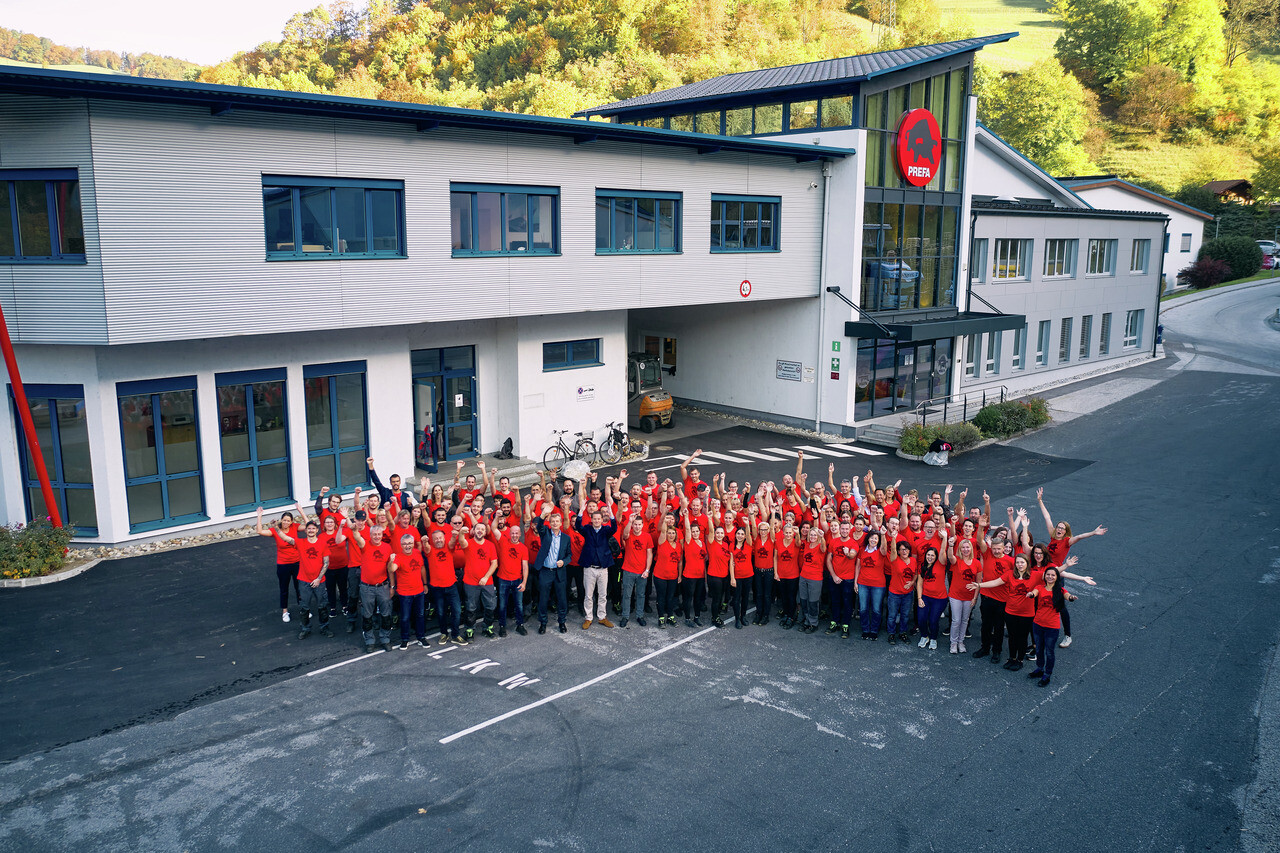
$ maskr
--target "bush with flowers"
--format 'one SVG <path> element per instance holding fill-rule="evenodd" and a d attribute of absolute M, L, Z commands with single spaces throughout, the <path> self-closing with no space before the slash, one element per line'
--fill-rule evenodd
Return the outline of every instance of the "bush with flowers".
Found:
<path fill-rule="evenodd" d="M 43 576 L 57 570 L 63 566 L 73 533 L 69 527 L 55 528 L 47 517 L 24 525 L 0 526 L 0 579 L 14 579 Z"/>

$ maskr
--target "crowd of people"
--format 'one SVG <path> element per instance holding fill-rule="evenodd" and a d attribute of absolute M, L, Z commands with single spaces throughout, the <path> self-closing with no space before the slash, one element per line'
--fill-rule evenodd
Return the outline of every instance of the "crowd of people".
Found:
<path fill-rule="evenodd" d="M 524 494 L 481 460 L 479 476 L 456 473 L 450 488 L 422 477 L 415 495 L 393 474 L 385 487 L 367 459 L 373 492 L 356 489 L 352 504 L 323 488 L 310 516 L 300 504 L 266 528 L 259 509 L 257 533 L 275 540 L 281 619 L 290 623 L 289 589 L 294 587 L 303 640 L 316 623 L 321 634 L 332 637 L 331 619 L 345 617 L 347 633 L 360 631 L 365 653 L 391 648 L 397 626 L 400 649 L 427 644 L 427 620 L 437 621 L 440 645 L 507 636 L 509 624 L 521 636 L 536 615 L 537 633 L 566 632 L 571 603 L 583 619 L 581 629 L 647 626 L 655 613 L 657 629 L 703 627 L 705 617 L 715 627 L 777 626 L 850 637 L 855 625 L 864 639 L 938 650 L 941 622 L 950 620 L 944 641 L 952 654 L 967 654 L 972 609 L 979 608 L 980 641 L 973 657 L 987 659 L 1015 671 L 1034 661 L 1030 677 L 1043 687 L 1051 682 L 1057 648 L 1071 645 L 1068 581 L 1094 585 L 1093 577 L 1070 572 L 1079 560 L 1069 551 L 1081 539 L 1106 534 L 1105 526 L 1074 534 L 1067 521 L 1054 522 L 1038 489 L 1037 500 L 1048 538 L 1035 542 L 1026 510 L 1006 508 L 1007 524 L 993 525 L 991 499 L 967 506 L 968 490 L 947 489 L 924 496 L 897 483 L 878 487 L 873 472 L 836 484 L 834 463 L 828 465 L 826 482 L 809 483 L 804 454 L 780 483 L 738 484 L 721 473 L 708 484 L 700 479 L 696 451 L 681 466 L 678 482 L 649 471 L 642 482 L 591 473 L 581 480 L 543 476 Z"/>

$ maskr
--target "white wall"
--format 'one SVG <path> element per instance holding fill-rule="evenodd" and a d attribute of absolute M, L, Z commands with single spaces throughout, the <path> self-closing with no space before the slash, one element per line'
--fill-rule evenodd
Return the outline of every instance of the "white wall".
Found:
<path fill-rule="evenodd" d="M 1105 186 L 1088 189 L 1076 190 L 1078 194 L 1094 207 L 1108 209 L 1153 211 L 1169 215 L 1169 250 L 1163 257 L 1163 269 L 1166 279 L 1166 288 L 1172 288 L 1180 271 L 1195 262 L 1202 244 L 1206 224 L 1213 220 L 1192 215 L 1171 204 L 1165 204 L 1117 186 Z M 1181 251 L 1181 241 L 1184 234 L 1192 236 L 1188 251 Z"/>

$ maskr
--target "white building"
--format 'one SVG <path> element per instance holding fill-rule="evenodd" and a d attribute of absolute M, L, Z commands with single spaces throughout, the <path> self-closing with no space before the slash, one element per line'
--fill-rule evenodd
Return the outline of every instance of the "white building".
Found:
<path fill-rule="evenodd" d="M 1214 217 L 1208 213 L 1112 175 L 1060 177 L 1057 181 L 1093 207 L 1159 212 L 1170 218 L 1164 244 L 1162 269 L 1166 291 L 1173 287 L 1180 272 L 1195 262 L 1202 244 L 1206 226 Z"/>
<path fill-rule="evenodd" d="M 243 522 L 260 506 L 282 506 L 328 485 L 346 493 L 365 481 L 364 458 L 373 455 L 382 474 L 495 450 L 510 436 L 519 455 L 540 456 L 556 428 L 591 430 L 625 417 L 625 359 L 631 348 L 661 353 L 677 398 L 853 435 L 866 419 L 954 391 L 956 338 L 1022 326 L 1020 315 L 970 309 L 965 282 L 970 213 L 965 190 L 975 129 L 969 79 L 974 52 L 1008 34 L 718 78 L 591 111 L 610 122 L 547 118 L 211 85 L 14 67 L 0 67 L 0 212 L 0 294 L 62 513 L 85 541 L 110 542 Z M 0 406 L 0 519 L 14 523 L 45 512 L 13 408 Z"/>
<path fill-rule="evenodd" d="M 1016 329 L 966 336 L 960 343 L 962 391 L 1004 388 L 1012 394 L 1059 383 L 1152 353 L 1160 292 L 1159 248 L 1165 241 L 1168 216 L 1160 210 L 1100 210 L 1044 172 L 984 126 L 978 126 L 971 176 L 974 225 L 969 275 L 972 298 L 997 310 L 1025 318 Z"/>

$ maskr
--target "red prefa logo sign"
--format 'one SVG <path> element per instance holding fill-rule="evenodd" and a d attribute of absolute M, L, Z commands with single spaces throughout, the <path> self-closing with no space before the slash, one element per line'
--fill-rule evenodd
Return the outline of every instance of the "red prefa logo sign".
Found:
<path fill-rule="evenodd" d="M 906 113 L 900 121 L 897 134 L 896 159 L 900 173 L 911 186 L 925 186 L 936 177 L 941 164 L 943 147 L 940 129 L 935 118 L 927 109 L 917 108 Z"/>

